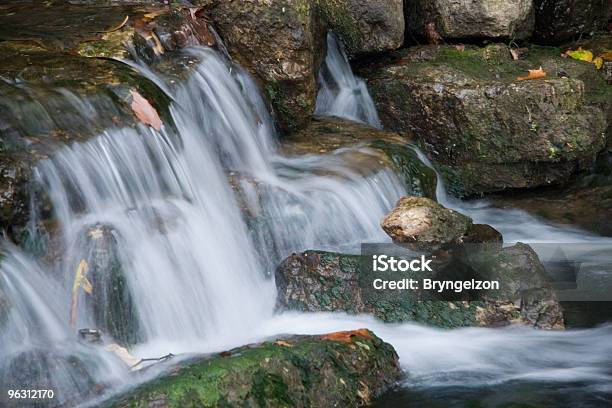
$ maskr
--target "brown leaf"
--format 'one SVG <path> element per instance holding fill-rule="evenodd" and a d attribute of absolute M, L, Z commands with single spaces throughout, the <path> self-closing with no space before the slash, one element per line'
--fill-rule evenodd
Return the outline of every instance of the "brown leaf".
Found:
<path fill-rule="evenodd" d="M 511 55 L 513 60 L 518 60 L 520 56 L 519 51 L 516 49 L 511 48 L 510 51 Z"/>
<path fill-rule="evenodd" d="M 287 342 L 282 340 L 278 340 L 273 343 L 275 345 L 289 347 L 293 347 L 293 345 Z"/>
<path fill-rule="evenodd" d="M 424 29 L 425 33 L 425 37 L 426 37 L 429 44 L 433 45 L 437 45 L 444 41 L 440 34 L 436 31 L 435 23 L 431 22 L 425 25 Z"/>
<path fill-rule="evenodd" d="M 157 130 L 161 130 L 162 122 L 157 112 L 154 107 L 150 104 L 148 100 L 143 97 L 137 91 L 131 90 L 130 93 L 132 97 L 131 107 L 134 113 L 139 120 L 144 123 L 152 127 Z"/>
<path fill-rule="evenodd" d="M 528 76 L 521 77 L 517 77 L 517 80 L 521 81 L 526 80 L 532 80 L 545 78 L 547 74 L 541 67 L 538 69 L 532 70 L 528 70 L 529 73 Z"/>
<path fill-rule="evenodd" d="M 353 337 L 361 337 L 367 339 L 372 339 L 369 329 L 357 329 L 359 330 L 347 331 L 341 331 L 328 334 L 321 337 L 322 340 L 326 340 L 342 342 L 348 342 L 346 343 L 352 342 Z"/>

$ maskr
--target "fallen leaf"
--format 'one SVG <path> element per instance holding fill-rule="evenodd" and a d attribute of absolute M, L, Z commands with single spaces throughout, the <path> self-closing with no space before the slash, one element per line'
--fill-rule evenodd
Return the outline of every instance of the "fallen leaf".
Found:
<path fill-rule="evenodd" d="M 424 29 L 427 40 L 430 45 L 437 45 L 444 41 L 442 37 L 436 30 L 436 28 L 435 23 L 431 22 L 425 25 Z"/>
<path fill-rule="evenodd" d="M 511 48 L 510 51 L 511 55 L 513 60 L 518 60 L 520 56 L 519 51 L 516 49 Z"/>
<path fill-rule="evenodd" d="M 91 295 L 93 291 L 93 287 L 91 283 L 87 278 L 88 264 L 85 260 L 81 260 L 77 268 L 73 285 L 72 292 L 71 305 L 70 324 L 73 328 L 76 323 L 77 315 L 78 299 L 79 289 L 82 288 L 87 294 Z"/>
<path fill-rule="evenodd" d="M 612 51 L 606 51 L 599 55 L 600 59 L 601 58 L 605 61 L 612 61 Z"/>
<path fill-rule="evenodd" d="M 604 61 L 602 57 L 598 57 L 593 60 L 593 63 L 599 71 L 603 66 L 604 62 Z"/>
<path fill-rule="evenodd" d="M 577 50 L 569 50 L 565 52 L 565 55 L 577 60 L 579 60 L 587 62 L 592 62 L 593 60 L 593 54 L 591 51 L 587 50 L 583 50 L 582 48 L 578 48 Z"/>
<path fill-rule="evenodd" d="M 278 340 L 273 343 L 275 345 L 289 347 L 293 347 L 293 345 L 287 342 L 282 340 Z"/>
<path fill-rule="evenodd" d="M 456 44 L 455 47 L 458 51 L 462 52 L 465 51 L 465 45 L 463 44 Z"/>
<path fill-rule="evenodd" d="M 341 331 L 328 334 L 321 337 L 322 340 L 326 340 L 342 342 L 348 342 L 346 343 L 352 342 L 353 337 L 361 337 L 367 339 L 372 339 L 372 335 L 368 329 L 357 329 L 359 330 L 347 331 Z"/>
<path fill-rule="evenodd" d="M 138 91 L 131 90 L 130 93 L 132 97 L 131 107 L 134 113 L 139 120 L 144 123 L 152 127 L 157 130 L 161 130 L 162 123 L 160 118 L 157 112 L 149 102 L 149 101 L 137 92 Z"/>
<path fill-rule="evenodd" d="M 517 80 L 521 81 L 526 80 L 532 80 L 544 78 L 547 76 L 546 72 L 540 67 L 539 69 L 533 70 L 528 70 L 529 73 L 528 76 L 521 77 L 517 77 Z"/>

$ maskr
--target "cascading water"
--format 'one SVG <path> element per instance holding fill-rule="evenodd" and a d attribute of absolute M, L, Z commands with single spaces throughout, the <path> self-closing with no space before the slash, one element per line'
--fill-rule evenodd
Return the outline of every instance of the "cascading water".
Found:
<path fill-rule="evenodd" d="M 99 263 L 112 263 L 123 278 L 133 306 L 139 342 L 133 353 L 141 357 L 191 351 L 206 352 L 242 344 L 279 333 L 315 333 L 369 326 L 398 349 L 411 388 L 420 389 L 461 384 L 473 387 L 505 381 L 568 381 L 568 376 L 596 388 L 597 392 L 612 380 L 609 370 L 611 349 L 604 339 L 612 334 L 610 327 L 567 333 L 547 333 L 521 329 L 496 330 L 476 329 L 441 331 L 412 324 L 386 325 L 367 317 L 334 314 L 273 314 L 275 295 L 273 282 L 267 276 L 281 258 L 292 251 L 317 248 L 338 249 L 365 241 L 388 240 L 377 223 L 405 191 L 398 177 L 388 170 L 362 174 L 344 160 L 344 153 L 371 154 L 363 146 L 326 155 L 284 157 L 277 152 L 271 119 L 253 81 L 239 68 L 211 49 L 194 49 L 191 54 L 200 60 L 186 83 L 167 89 L 173 93 L 172 115 L 178 132 L 166 125 L 159 133 L 148 128 L 110 128 L 90 141 L 63 149 L 38 167 L 40 186 L 50 197 L 59 225 L 65 255 L 43 271 L 36 261 L 12 248 L 2 264 L 0 288 L 12 305 L 2 349 L 4 362 L 18 350 L 37 351 L 37 344 L 52 345 L 65 360 L 75 353 L 86 362 L 81 373 L 57 364 L 64 382 L 55 384 L 66 402 L 74 395 L 85 393 L 78 376 L 113 387 L 129 378 L 119 360 L 98 347 L 77 343 L 69 323 L 72 286 L 81 261 L 86 260 L 92 274 Z M 316 113 L 348 117 L 379 126 L 366 86 L 355 79 L 338 43 L 330 37 L 326 73 L 322 72 L 323 83 Z M 80 308 L 76 327 L 95 321 L 94 311 Z M 257 215 L 257 225 L 245 225 L 240 207 L 244 204 Z M 237 201 L 228 180 L 235 177 L 245 203 Z"/>
<path fill-rule="evenodd" d="M 362 79 L 355 77 L 348 62 L 348 58 L 343 45 L 334 34 L 329 33 L 327 37 L 327 55 L 320 71 L 318 80 L 320 89 L 317 97 L 315 114 L 329 116 L 335 116 L 365 123 L 377 128 L 381 127 L 379 117 L 365 83 Z"/>

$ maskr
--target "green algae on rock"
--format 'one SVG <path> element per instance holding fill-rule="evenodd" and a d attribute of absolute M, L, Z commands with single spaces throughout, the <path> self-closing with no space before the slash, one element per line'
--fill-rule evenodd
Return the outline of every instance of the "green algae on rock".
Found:
<path fill-rule="evenodd" d="M 246 406 L 251 407 L 306 407 L 363 406 L 393 386 L 401 377 L 397 355 L 391 346 L 378 338 L 371 332 L 363 329 L 350 332 L 343 332 L 320 336 L 295 336 L 242 347 L 208 357 L 182 362 L 165 375 L 107 403 L 107 407 L 136 408 L 153 407 L 162 408 Z"/>
<path fill-rule="evenodd" d="M 484 48 L 467 47 L 462 51 L 452 47 L 418 47 L 400 52 L 394 63 L 365 69 L 359 74 L 366 78 L 384 125 L 389 129 L 413 136 L 435 162 L 453 193 L 461 196 L 514 188 L 525 188 L 564 182 L 571 175 L 592 165 L 598 152 L 605 146 L 606 117 L 605 109 L 609 88 L 592 65 L 560 57 L 560 50 L 532 47 L 524 60 L 513 61 L 508 47 L 505 52 L 497 46 Z M 546 79 L 534 81 L 516 81 L 516 77 L 539 65 L 549 74 Z"/>

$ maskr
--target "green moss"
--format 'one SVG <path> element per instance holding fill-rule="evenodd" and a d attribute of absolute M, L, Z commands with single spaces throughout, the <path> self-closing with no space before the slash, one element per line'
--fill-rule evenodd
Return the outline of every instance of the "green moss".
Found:
<path fill-rule="evenodd" d="M 317 0 L 323 18 L 334 32 L 341 37 L 349 52 L 359 48 L 361 43 L 361 35 L 358 27 L 357 27 L 355 19 L 351 16 L 347 0 Z"/>
<path fill-rule="evenodd" d="M 427 197 L 436 200 L 436 187 L 437 181 L 435 172 L 430 168 L 423 164 L 410 146 L 390 143 L 378 139 L 370 144 L 371 147 L 382 150 L 390 159 L 396 172 L 400 175 L 404 182 L 408 194 L 416 196 Z"/>
<path fill-rule="evenodd" d="M 297 121 L 294 112 L 288 105 L 288 100 L 286 92 L 280 84 L 276 82 L 267 82 L 264 87 L 269 100 L 275 112 L 280 115 L 285 123 L 287 128 L 291 130 L 297 128 Z"/>

